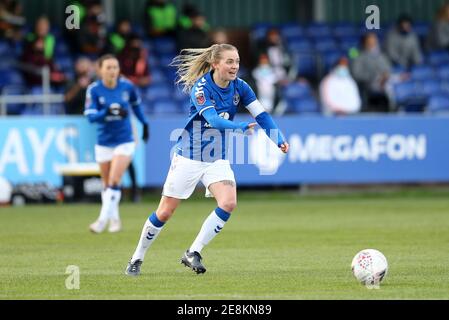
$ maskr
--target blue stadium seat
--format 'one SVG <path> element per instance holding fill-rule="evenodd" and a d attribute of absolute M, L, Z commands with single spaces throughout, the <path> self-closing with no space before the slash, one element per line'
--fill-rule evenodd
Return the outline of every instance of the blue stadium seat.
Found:
<path fill-rule="evenodd" d="M 166 83 L 167 81 L 166 75 L 162 69 L 162 68 L 157 67 L 150 69 L 151 80 L 151 84 L 155 84 Z"/>
<path fill-rule="evenodd" d="M 58 68 L 60 70 L 64 72 L 66 71 L 73 70 L 74 68 L 74 62 L 72 58 L 70 56 L 66 55 L 62 55 L 60 56 L 56 56 L 54 60 L 56 65 Z"/>
<path fill-rule="evenodd" d="M 296 99 L 300 99 L 311 96 L 311 91 L 310 87 L 307 83 L 297 82 L 292 82 L 285 86 L 282 91 L 283 95 L 284 98 L 288 100 Z"/>
<path fill-rule="evenodd" d="M 295 99 L 287 101 L 287 112 L 291 111 L 291 112 L 303 114 L 305 113 L 318 114 L 320 113 L 320 108 L 319 104 L 315 98 L 311 97 L 306 97 L 308 98 L 300 99 Z"/>
<path fill-rule="evenodd" d="M 340 58 L 345 55 L 343 51 L 337 50 L 333 51 L 331 51 L 325 52 L 320 55 L 322 64 L 323 72 L 326 73 L 330 71 L 334 65 L 338 62 L 339 58 Z"/>
<path fill-rule="evenodd" d="M 346 52 L 352 48 L 358 48 L 360 44 L 360 40 L 359 37 L 342 37 L 340 38 L 339 39 L 339 43 L 340 49 L 345 51 Z"/>
<path fill-rule="evenodd" d="M 332 28 L 333 35 L 338 38 L 358 37 L 359 33 L 357 27 L 353 24 L 349 22 L 341 22 L 333 25 Z"/>
<path fill-rule="evenodd" d="M 419 87 L 423 94 L 427 96 L 428 97 L 439 94 L 442 92 L 442 88 L 441 83 L 439 80 L 430 80 L 426 81 L 423 81 L 419 86 Z"/>
<path fill-rule="evenodd" d="M 414 80 L 419 80 L 423 81 L 433 79 L 437 78 L 434 70 L 431 66 L 425 65 L 416 65 L 411 68 L 411 78 Z"/>
<path fill-rule="evenodd" d="M 449 94 L 439 94 L 441 95 L 437 95 L 430 97 L 427 107 L 427 111 L 432 113 L 443 112 L 449 112 Z"/>
<path fill-rule="evenodd" d="M 437 73 L 438 73 L 438 77 L 440 80 L 441 81 L 445 81 L 443 82 L 449 81 L 449 64 L 439 67 Z"/>
<path fill-rule="evenodd" d="M 173 93 L 173 88 L 171 88 L 171 86 L 165 84 L 159 83 L 161 84 L 157 84 L 151 85 L 146 89 L 144 98 L 148 101 L 152 102 L 160 100 L 167 99 L 171 97 Z"/>
<path fill-rule="evenodd" d="M 431 52 L 427 55 L 426 60 L 429 64 L 435 67 L 438 67 L 445 64 L 449 64 L 449 52 L 447 51 L 434 51 L 432 52 Z"/>
<path fill-rule="evenodd" d="M 417 21 L 413 23 L 413 31 L 421 38 L 425 38 L 430 30 L 430 23 L 428 22 L 421 21 Z"/>
<path fill-rule="evenodd" d="M 313 77 L 317 75 L 317 59 L 315 54 L 309 53 L 295 53 L 292 58 L 298 74 L 300 76 L 309 76 Z"/>
<path fill-rule="evenodd" d="M 179 104 L 173 100 L 171 99 L 165 99 L 163 100 L 155 101 L 152 108 L 152 113 L 156 115 L 168 115 L 179 114 L 181 110 L 179 108 Z"/>
<path fill-rule="evenodd" d="M 1 95 L 21 95 L 25 94 L 27 90 L 25 86 L 17 85 L 6 85 L 1 91 Z M 25 104 L 17 103 L 10 103 L 12 104 L 7 104 L 6 108 L 8 116 L 9 115 L 19 115 L 23 112 L 25 108 Z"/>
<path fill-rule="evenodd" d="M 55 51 L 54 53 L 55 57 L 60 56 L 65 56 L 70 55 L 70 50 L 67 44 L 61 39 L 62 40 L 58 40 L 55 47 Z"/>
<path fill-rule="evenodd" d="M 252 40 L 256 42 L 265 38 L 266 34 L 269 29 L 273 27 L 274 26 L 270 23 L 266 23 L 262 22 L 263 23 L 258 23 L 254 24 L 251 28 L 250 36 Z"/>
<path fill-rule="evenodd" d="M 311 38 L 330 37 L 332 36 L 332 31 L 329 25 L 325 23 L 317 22 L 312 22 L 305 27 L 305 32 L 307 36 Z"/>
<path fill-rule="evenodd" d="M 162 38 L 157 38 L 153 40 L 153 44 L 154 52 L 159 55 L 175 55 L 177 51 L 177 45 L 175 39 L 168 37 L 160 37 Z"/>
<path fill-rule="evenodd" d="M 316 38 L 314 44 L 314 49 L 319 52 L 331 51 L 335 51 L 338 50 L 339 47 L 335 39 L 331 37 L 323 37 L 321 38 Z"/>
<path fill-rule="evenodd" d="M 14 69 L 10 68 L 8 69 L 4 69 L 1 71 L 0 82 L 0 88 L 9 85 L 25 85 L 25 82 L 21 73 Z"/>
<path fill-rule="evenodd" d="M 300 38 L 304 36 L 304 28 L 297 23 L 288 23 L 279 26 L 279 30 L 281 35 L 284 40 L 288 42 L 290 38 L 291 39 L 296 39 Z"/>
<path fill-rule="evenodd" d="M 295 53 L 308 52 L 312 52 L 313 49 L 312 42 L 307 39 L 301 38 L 294 38 L 287 42 L 287 47 L 288 51 L 294 54 Z"/>
<path fill-rule="evenodd" d="M 394 94 L 395 100 L 398 105 L 404 105 L 410 103 L 410 101 L 412 101 L 417 97 L 417 93 L 419 92 L 417 84 L 415 81 L 404 81 L 406 82 L 401 82 L 394 85 Z"/>

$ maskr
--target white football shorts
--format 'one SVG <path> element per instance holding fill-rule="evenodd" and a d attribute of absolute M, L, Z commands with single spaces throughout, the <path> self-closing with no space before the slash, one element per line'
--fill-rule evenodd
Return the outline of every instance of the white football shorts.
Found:
<path fill-rule="evenodd" d="M 214 197 L 208 188 L 213 183 L 227 180 L 235 182 L 235 177 L 230 165 L 229 160 L 220 159 L 213 162 L 203 162 L 186 158 L 175 153 L 172 159 L 171 165 L 163 189 L 162 195 L 179 199 L 186 199 L 190 197 L 198 183 L 200 180 L 206 188 L 205 197 Z"/>
<path fill-rule="evenodd" d="M 118 155 L 122 155 L 126 156 L 133 157 L 136 147 L 136 146 L 135 142 L 127 142 L 129 143 L 125 143 L 115 146 L 117 147 L 108 147 L 99 145 L 95 145 L 95 156 L 96 162 L 102 163 L 103 162 L 108 162 L 112 160 L 114 156 Z"/>

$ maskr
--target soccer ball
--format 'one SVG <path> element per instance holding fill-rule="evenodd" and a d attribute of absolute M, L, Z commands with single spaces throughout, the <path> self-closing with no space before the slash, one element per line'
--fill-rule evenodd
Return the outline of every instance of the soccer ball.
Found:
<path fill-rule="evenodd" d="M 373 249 L 366 249 L 357 253 L 353 259 L 351 266 L 352 272 L 355 277 L 359 282 L 363 284 L 369 288 L 379 288 L 380 283 L 385 277 L 388 271 L 388 263 L 386 258 L 380 251 Z"/>

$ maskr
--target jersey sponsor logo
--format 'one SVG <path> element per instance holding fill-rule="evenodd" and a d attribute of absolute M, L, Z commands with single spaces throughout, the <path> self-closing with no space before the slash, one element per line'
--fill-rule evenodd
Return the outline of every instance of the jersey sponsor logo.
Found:
<path fill-rule="evenodd" d="M 206 99 L 203 91 L 197 91 L 195 95 L 196 101 L 198 105 L 203 105 L 205 103 Z"/>
<path fill-rule="evenodd" d="M 99 103 L 101 104 L 105 104 L 105 98 L 101 96 L 99 98 Z"/>
<path fill-rule="evenodd" d="M 233 97 L 233 102 L 236 107 L 239 103 L 240 101 L 240 96 L 237 92 Z"/>

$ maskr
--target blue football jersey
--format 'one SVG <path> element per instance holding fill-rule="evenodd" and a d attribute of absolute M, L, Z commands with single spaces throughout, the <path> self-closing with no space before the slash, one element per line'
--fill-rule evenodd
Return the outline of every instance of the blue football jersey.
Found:
<path fill-rule="evenodd" d="M 120 77 L 115 88 L 111 89 L 106 87 L 101 80 L 94 81 L 88 88 L 86 93 L 85 116 L 94 115 L 106 112 L 105 116 L 98 119 L 97 132 L 97 144 L 109 147 L 114 147 L 120 144 L 134 141 L 130 117 L 132 108 L 136 116 L 143 124 L 147 123 L 140 106 L 141 100 L 134 85 L 126 78 Z M 123 117 L 120 114 L 120 108 L 126 112 L 127 116 Z"/>
<path fill-rule="evenodd" d="M 213 161 L 227 158 L 227 146 L 229 130 L 219 130 L 215 129 L 208 131 L 211 127 L 209 123 L 202 117 L 202 112 L 210 108 L 214 108 L 219 116 L 227 120 L 233 120 L 239 106 L 245 107 L 252 103 L 256 98 L 255 94 L 249 85 L 243 80 L 239 78 L 230 82 L 227 88 L 222 88 L 214 83 L 211 72 L 208 72 L 196 82 L 191 91 L 190 98 L 191 104 L 189 118 L 185 126 L 184 134 L 179 137 L 176 147 L 176 152 L 181 155 L 188 158 L 200 161 Z M 217 142 L 217 138 L 221 140 Z"/>

